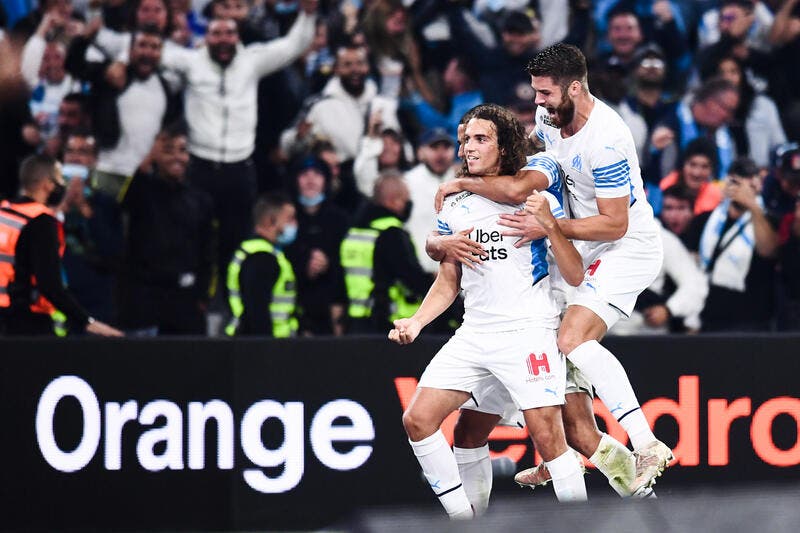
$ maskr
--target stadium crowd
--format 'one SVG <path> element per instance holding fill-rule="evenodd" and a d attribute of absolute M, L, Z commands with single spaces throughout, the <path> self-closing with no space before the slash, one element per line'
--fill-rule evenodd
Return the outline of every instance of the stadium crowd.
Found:
<path fill-rule="evenodd" d="M 634 135 L 650 202 L 663 227 L 665 259 L 661 277 L 639 298 L 635 314 L 610 333 L 800 330 L 800 9 L 800 0 L 45 0 L 2 0 L 0 7 L 0 198 L 20 203 L 21 164 L 34 153 L 59 160 L 66 192 L 48 203 L 63 228 L 62 279 L 83 310 L 79 325 L 53 319 L 60 332 L 83 333 L 85 320 L 106 322 L 131 335 L 319 335 L 387 332 L 392 318 L 410 315 L 431 284 L 437 265 L 425 255 L 425 238 L 437 225 L 432 201 L 439 185 L 457 172 L 457 126 L 464 112 L 485 101 L 506 106 L 533 129 L 535 107 L 526 64 L 540 49 L 560 41 L 577 45 L 589 59 L 589 89 L 620 113 Z M 12 263 L 0 270 L 0 316 L 15 306 L 30 307 L 35 282 L 15 291 Z M 434 329 L 444 333 L 458 324 L 459 309 L 452 309 Z"/>

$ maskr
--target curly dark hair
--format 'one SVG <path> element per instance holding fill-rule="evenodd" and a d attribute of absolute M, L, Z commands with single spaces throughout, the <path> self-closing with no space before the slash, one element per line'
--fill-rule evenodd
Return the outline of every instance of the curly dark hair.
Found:
<path fill-rule="evenodd" d="M 524 127 L 511 111 L 499 105 L 490 103 L 478 105 L 465 113 L 460 122 L 465 124 L 474 118 L 490 121 L 494 124 L 497 134 L 498 147 L 500 152 L 500 161 L 499 175 L 515 175 L 527 162 L 526 155 L 533 152 L 532 144 L 526 133 Z M 463 160 L 460 175 L 469 175 L 466 159 Z"/>
<path fill-rule="evenodd" d="M 563 88 L 576 79 L 583 85 L 587 86 L 587 67 L 585 55 L 575 46 L 562 43 L 557 43 L 542 50 L 528 63 L 527 70 L 530 75 L 539 77 L 546 76 L 553 78 L 554 82 Z"/>

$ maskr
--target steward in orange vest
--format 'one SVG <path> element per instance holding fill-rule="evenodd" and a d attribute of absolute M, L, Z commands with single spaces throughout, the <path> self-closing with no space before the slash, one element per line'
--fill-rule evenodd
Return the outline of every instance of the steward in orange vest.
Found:
<path fill-rule="evenodd" d="M 0 330 L 9 335 L 54 335 L 51 313 L 57 308 L 65 315 L 73 328 L 103 335 L 122 335 L 119 331 L 91 318 L 66 290 L 62 279 L 60 258 L 64 250 L 63 228 L 48 205 L 58 204 L 65 189 L 59 164 L 49 156 L 34 155 L 25 159 L 20 168 L 21 195 L 13 201 L 0 201 Z"/>

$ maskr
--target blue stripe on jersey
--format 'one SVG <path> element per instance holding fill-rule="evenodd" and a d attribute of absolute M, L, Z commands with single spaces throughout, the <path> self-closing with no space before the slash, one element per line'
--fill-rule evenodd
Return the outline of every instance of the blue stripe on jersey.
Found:
<path fill-rule="evenodd" d="M 529 161 L 524 168 L 528 170 L 536 170 L 541 172 L 546 175 L 551 186 L 556 186 L 561 187 L 560 167 L 557 161 L 549 155 L 543 154 L 538 154 L 531 157 Z"/>
<path fill-rule="evenodd" d="M 565 213 L 561 207 L 558 207 L 552 210 L 553 217 L 557 219 L 561 218 L 565 218 Z"/>
<path fill-rule="evenodd" d="M 544 141 L 545 139 L 544 134 L 541 130 L 541 129 L 537 127 L 536 130 L 536 135 L 539 140 Z"/>
<path fill-rule="evenodd" d="M 450 235 L 454 233 L 452 231 L 448 224 L 439 219 L 437 219 L 437 224 L 438 232 L 441 234 L 446 235 Z"/>
<path fill-rule="evenodd" d="M 546 242 L 544 238 L 533 240 L 530 245 L 532 258 L 531 259 L 531 263 L 533 267 L 532 273 L 533 285 L 537 283 L 542 279 L 548 275 L 547 252 Z"/>
<path fill-rule="evenodd" d="M 616 163 L 596 169 L 592 171 L 594 178 L 596 187 L 605 188 L 619 187 L 630 183 L 630 167 L 627 160 L 622 160 Z"/>

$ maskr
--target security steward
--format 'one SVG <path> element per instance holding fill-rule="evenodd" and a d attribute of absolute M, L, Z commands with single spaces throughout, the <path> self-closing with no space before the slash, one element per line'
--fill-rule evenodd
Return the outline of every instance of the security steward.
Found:
<path fill-rule="evenodd" d="M 383 333 L 394 319 L 411 316 L 415 312 L 433 280 L 432 276 L 423 270 L 419 262 L 410 236 L 403 226 L 410 213 L 411 207 L 407 185 L 401 175 L 387 172 L 376 181 L 371 202 L 342 241 L 340 252 L 349 302 L 348 311 L 348 333 Z"/>
<path fill-rule="evenodd" d="M 122 332 L 90 317 L 65 289 L 61 273 L 61 256 L 65 248 L 63 228 L 49 205 L 57 205 L 66 190 L 59 162 L 49 156 L 33 154 L 23 161 L 20 168 L 20 197 L 0 202 L 0 326 L 6 335 L 33 336 L 54 335 L 54 327 L 51 315 L 57 309 L 65 314 L 72 329 L 105 336 L 122 336 Z"/>
<path fill-rule="evenodd" d="M 230 308 L 233 316 L 225 331 L 228 336 L 256 335 L 283 338 L 295 336 L 298 329 L 298 321 L 296 317 L 296 279 L 291 265 L 282 250 L 294 241 L 297 233 L 296 209 L 287 195 L 273 192 L 258 199 L 253 209 L 254 236 L 240 244 L 228 266 L 227 281 Z"/>

